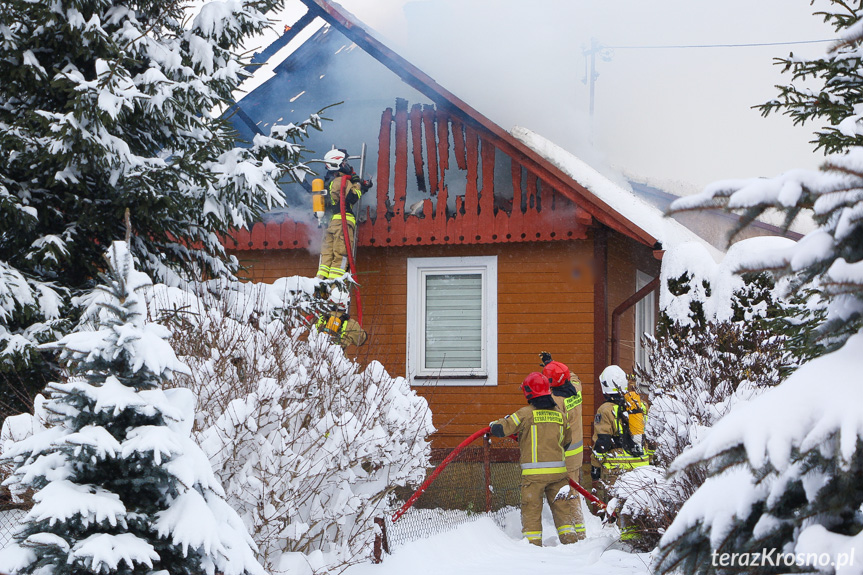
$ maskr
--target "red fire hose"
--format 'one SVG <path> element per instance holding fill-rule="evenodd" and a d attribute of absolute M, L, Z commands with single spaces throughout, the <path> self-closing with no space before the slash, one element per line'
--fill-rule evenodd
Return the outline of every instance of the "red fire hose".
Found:
<path fill-rule="evenodd" d="M 393 522 L 397 521 L 415 502 L 455 457 L 467 446 L 478 438 L 481 437 L 490 431 L 490 427 L 486 427 L 475 432 L 461 443 L 441 462 L 427 479 L 405 503 L 402 507 L 395 512 L 392 517 Z"/>
<path fill-rule="evenodd" d="M 464 448 L 477 439 L 490 432 L 490 427 L 485 427 L 475 432 L 459 444 L 435 469 L 432 473 L 406 502 L 392 515 L 392 521 L 396 522 L 416 501 L 434 481 L 447 466 Z M 607 505 L 576 482 L 569 478 L 569 484 L 589 501 L 595 504 L 602 510 L 607 510 Z M 608 519 L 613 520 L 614 514 Z"/>
<path fill-rule="evenodd" d="M 356 283 L 356 275 L 355 264 L 353 256 L 353 252 L 348 231 L 348 225 L 346 221 L 345 194 L 345 189 L 349 176 L 343 175 L 341 180 L 340 191 L 340 211 L 342 222 L 342 228 L 350 270 L 352 276 Z M 361 294 L 357 283 L 356 291 L 357 307 L 357 320 L 361 327 L 363 322 L 362 305 Z M 354 241 L 357 241 L 357 231 L 355 225 L 355 236 Z"/>
<path fill-rule="evenodd" d="M 571 479 L 569 479 L 569 482 L 572 487 L 581 494 L 589 501 L 597 505 L 599 508 L 604 510 L 607 509 L 607 505 L 599 499 L 585 489 L 579 484 Z"/>

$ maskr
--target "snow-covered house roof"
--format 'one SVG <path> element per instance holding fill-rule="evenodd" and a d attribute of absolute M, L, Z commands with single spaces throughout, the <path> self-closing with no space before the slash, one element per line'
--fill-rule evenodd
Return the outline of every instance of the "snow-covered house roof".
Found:
<path fill-rule="evenodd" d="M 695 242 L 703 244 L 716 261 L 721 259 L 723 253 L 688 228 L 673 219 L 665 217 L 664 212 L 641 197 L 613 182 L 583 161 L 564 149 L 527 128 L 516 126 L 511 133 L 517 139 L 553 164 L 575 181 L 580 184 L 622 216 L 633 226 L 638 227 L 657 239 L 664 249 L 670 249 L 686 242 Z"/>

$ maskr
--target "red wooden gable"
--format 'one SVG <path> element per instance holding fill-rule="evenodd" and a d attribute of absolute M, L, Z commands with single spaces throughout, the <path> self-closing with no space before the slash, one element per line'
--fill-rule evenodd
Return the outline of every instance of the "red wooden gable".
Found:
<path fill-rule="evenodd" d="M 408 102 L 399 99 L 394 110 L 389 107 L 382 116 L 379 140 L 376 191 L 368 194 L 376 199 L 376 209 L 367 208 L 360 212 L 359 246 L 384 247 L 415 245 L 496 243 L 563 240 L 584 238 L 592 217 L 543 180 L 530 172 L 514 158 L 497 153 L 494 144 L 469 124 L 465 125 L 458 118 L 432 106 L 415 105 L 408 110 Z M 312 234 L 322 233 L 308 224 L 287 220 L 255 224 L 252 229 L 235 232 L 233 241 L 225 242 L 229 249 L 241 250 L 306 248 L 311 245 Z M 408 176 L 415 177 L 423 194 L 421 216 L 409 214 L 409 206 L 413 204 L 407 197 Z M 511 175 L 504 190 L 495 190 L 495 164 L 498 158 L 509 159 Z M 444 174 L 453 168 L 465 172 L 466 184 L 463 190 L 451 190 Z M 453 210 L 447 211 L 449 194 L 456 194 Z M 454 149 L 450 150 L 450 138 Z"/>

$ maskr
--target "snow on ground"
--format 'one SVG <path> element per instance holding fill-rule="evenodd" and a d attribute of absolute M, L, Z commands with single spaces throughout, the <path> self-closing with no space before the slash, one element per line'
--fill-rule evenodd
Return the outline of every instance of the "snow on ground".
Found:
<path fill-rule="evenodd" d="M 587 539 L 576 544 L 565 546 L 559 545 L 549 510 L 545 506 L 543 516 L 544 548 L 538 548 L 521 539 L 519 510 L 515 509 L 505 516 L 503 529 L 487 516 L 480 516 L 476 520 L 446 532 L 405 544 L 397 548 L 378 565 L 367 563 L 351 566 L 343 575 L 441 575 L 499 575 L 509 573 L 531 573 L 541 569 L 542 575 L 570 575 L 577 572 L 581 575 L 622 575 L 649 574 L 649 554 L 636 554 L 625 551 L 619 541 L 617 528 L 610 526 L 602 527 L 598 518 L 586 514 Z"/>
<path fill-rule="evenodd" d="M 559 168 L 577 182 L 631 222 L 661 242 L 664 249 L 669 249 L 683 243 L 694 241 L 703 244 L 715 261 L 721 259 L 722 253 L 683 225 L 670 218 L 666 218 L 661 210 L 643 200 L 632 192 L 613 182 L 580 159 L 542 136 L 524 127 L 516 126 L 510 131 L 514 137 Z"/>

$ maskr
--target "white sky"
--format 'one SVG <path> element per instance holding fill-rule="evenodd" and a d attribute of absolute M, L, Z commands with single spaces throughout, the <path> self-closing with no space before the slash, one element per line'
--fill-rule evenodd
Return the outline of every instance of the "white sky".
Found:
<path fill-rule="evenodd" d="M 828 44 L 747 48 L 636 50 L 615 50 L 608 62 L 599 59 L 593 138 L 588 117 L 588 88 L 582 81 L 586 62 L 581 50 L 593 38 L 609 46 L 640 45 L 756 43 L 832 39 L 832 30 L 811 13 L 825 1 L 810 6 L 809 0 L 426 0 L 343 0 L 339 1 L 394 48 L 452 92 L 507 129 L 519 124 L 538 132 L 604 171 L 607 164 L 629 175 L 665 185 L 671 191 L 695 191 L 715 179 L 773 175 L 795 167 L 817 168 L 822 158 L 811 150 L 812 126 L 792 127 L 788 119 L 776 115 L 766 119 L 750 107 L 774 96 L 782 77 L 771 59 L 791 52 L 809 56 L 821 54 Z"/>

